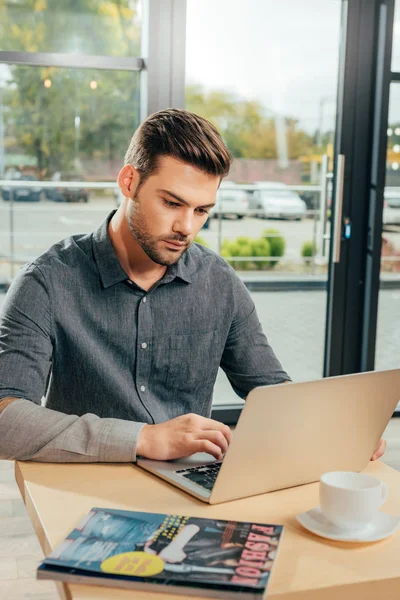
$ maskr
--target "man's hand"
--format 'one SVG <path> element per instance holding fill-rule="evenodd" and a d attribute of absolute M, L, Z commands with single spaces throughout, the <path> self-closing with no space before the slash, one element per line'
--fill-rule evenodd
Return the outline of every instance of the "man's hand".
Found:
<path fill-rule="evenodd" d="M 232 435 L 229 427 L 217 421 L 194 414 L 186 414 L 157 425 L 145 425 L 140 434 L 137 446 L 137 455 L 156 460 L 169 460 L 186 457 L 197 452 L 205 452 L 210 454 L 218 460 L 222 459 L 223 454 L 227 451 Z"/>
<path fill-rule="evenodd" d="M 383 439 L 381 439 L 377 448 L 371 458 L 371 461 L 374 461 L 378 459 L 385 453 L 387 444 L 385 440 Z"/>

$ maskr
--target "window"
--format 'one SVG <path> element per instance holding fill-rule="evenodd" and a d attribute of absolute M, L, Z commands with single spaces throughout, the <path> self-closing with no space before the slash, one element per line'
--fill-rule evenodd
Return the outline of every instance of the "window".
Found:
<path fill-rule="evenodd" d="M 209 228 L 200 232 L 204 242 L 227 259 L 251 289 L 259 316 L 271 344 L 289 374 L 295 381 L 320 378 L 322 374 L 324 345 L 328 245 L 330 185 L 329 172 L 332 168 L 340 39 L 341 1 L 337 0 L 306 0 L 300 3 L 296 0 L 249 0 L 245 3 L 238 0 L 187 0 L 187 11 L 185 107 L 211 120 L 217 126 L 234 157 L 232 169 L 221 189 Z M 215 404 L 238 402 L 225 378 L 220 373 L 215 390 Z M 302 290 L 303 281 L 310 281 L 314 288 L 309 291 L 293 291 L 293 285 Z"/>

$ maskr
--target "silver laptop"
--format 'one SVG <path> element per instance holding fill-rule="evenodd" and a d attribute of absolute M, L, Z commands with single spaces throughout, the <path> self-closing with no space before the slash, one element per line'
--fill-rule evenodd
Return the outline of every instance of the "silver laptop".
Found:
<path fill-rule="evenodd" d="M 205 502 L 214 504 L 317 481 L 322 473 L 337 470 L 361 471 L 366 467 L 400 399 L 400 369 L 333 377 L 310 382 L 268 386 L 256 388 L 249 393 L 228 449 L 222 461 L 217 461 L 209 454 L 196 454 L 188 458 L 171 461 L 156 461 L 142 458 L 137 461 L 138 465 Z"/>

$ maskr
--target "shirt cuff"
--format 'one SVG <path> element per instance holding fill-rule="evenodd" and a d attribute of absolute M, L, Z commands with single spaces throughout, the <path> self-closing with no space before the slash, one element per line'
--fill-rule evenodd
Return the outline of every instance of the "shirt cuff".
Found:
<path fill-rule="evenodd" d="M 139 436 L 146 423 L 141 423 L 109 418 L 103 420 L 107 421 L 104 435 L 100 444 L 100 455 L 103 462 L 136 462 L 136 449 Z"/>

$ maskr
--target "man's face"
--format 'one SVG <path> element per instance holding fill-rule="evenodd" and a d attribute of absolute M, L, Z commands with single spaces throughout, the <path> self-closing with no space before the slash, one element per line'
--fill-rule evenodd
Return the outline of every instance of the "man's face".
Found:
<path fill-rule="evenodd" d="M 189 165 L 170 157 L 162 157 L 159 161 L 159 167 L 156 172 L 151 175 L 127 203 L 126 215 L 130 231 L 143 250 L 155 263 L 168 266 L 175 263 L 188 248 L 207 219 L 211 208 L 215 203 L 216 194 L 220 181 L 219 176 L 208 175 Z"/>

